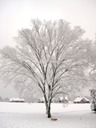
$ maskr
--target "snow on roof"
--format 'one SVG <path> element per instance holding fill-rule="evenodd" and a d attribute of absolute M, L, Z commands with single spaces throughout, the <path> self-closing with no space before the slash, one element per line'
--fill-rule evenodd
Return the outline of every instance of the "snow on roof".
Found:
<path fill-rule="evenodd" d="M 11 97 L 10 102 L 15 101 L 20 101 L 18 102 L 22 101 L 20 102 L 25 102 L 25 100 L 20 98 L 12 98 Z"/>
<path fill-rule="evenodd" d="M 84 100 L 89 101 L 86 97 L 78 97 L 73 101 L 75 102 L 79 102 L 84 99 Z"/>
<path fill-rule="evenodd" d="M 63 100 L 65 98 L 63 97 L 59 97 L 60 100 Z"/>
<path fill-rule="evenodd" d="M 44 97 L 43 97 L 38 100 L 43 101 L 44 101 Z"/>

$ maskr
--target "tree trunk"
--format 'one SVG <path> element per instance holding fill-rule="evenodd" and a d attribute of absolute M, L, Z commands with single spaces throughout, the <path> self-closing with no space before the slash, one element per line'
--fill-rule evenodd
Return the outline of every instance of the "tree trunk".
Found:
<path fill-rule="evenodd" d="M 50 118 L 51 118 L 51 106 L 49 105 L 47 109 L 47 117 Z"/>
<path fill-rule="evenodd" d="M 48 118 L 51 118 L 51 100 L 47 100 L 46 95 L 44 95 L 45 101 L 46 113 Z"/>
<path fill-rule="evenodd" d="M 46 113 L 48 118 L 51 118 L 51 103 L 47 104 L 49 103 L 45 103 L 46 107 Z"/>

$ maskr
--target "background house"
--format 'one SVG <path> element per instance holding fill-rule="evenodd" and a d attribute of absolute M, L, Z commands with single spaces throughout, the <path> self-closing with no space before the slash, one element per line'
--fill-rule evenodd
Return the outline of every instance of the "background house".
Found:
<path fill-rule="evenodd" d="M 26 101 L 24 99 L 18 98 L 12 98 L 11 97 L 10 102 L 20 102 L 24 103 Z"/>
<path fill-rule="evenodd" d="M 38 98 L 38 103 L 44 103 L 44 97 L 43 97 L 39 99 Z"/>
<path fill-rule="evenodd" d="M 74 103 L 89 103 L 90 102 L 89 99 L 88 99 L 85 97 L 77 97 L 74 101 Z"/>

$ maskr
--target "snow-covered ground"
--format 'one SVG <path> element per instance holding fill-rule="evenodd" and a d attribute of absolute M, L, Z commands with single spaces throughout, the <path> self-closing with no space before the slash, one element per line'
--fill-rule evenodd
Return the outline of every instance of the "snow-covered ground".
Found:
<path fill-rule="evenodd" d="M 52 114 L 53 118 L 57 118 L 57 121 L 52 121 L 46 117 L 45 111 L 45 107 L 43 103 L 34 103 L 30 104 L 24 103 L 0 103 L 0 128 L 96 128 L 96 114 L 90 110 L 90 104 L 70 104 L 66 107 L 65 108 L 63 104 L 52 104 Z"/>

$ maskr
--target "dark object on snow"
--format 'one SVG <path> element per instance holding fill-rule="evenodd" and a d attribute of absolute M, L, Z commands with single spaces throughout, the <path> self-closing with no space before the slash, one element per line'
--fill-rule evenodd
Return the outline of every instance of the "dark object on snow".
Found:
<path fill-rule="evenodd" d="M 51 118 L 51 121 L 57 121 L 59 119 L 55 118 Z"/>

